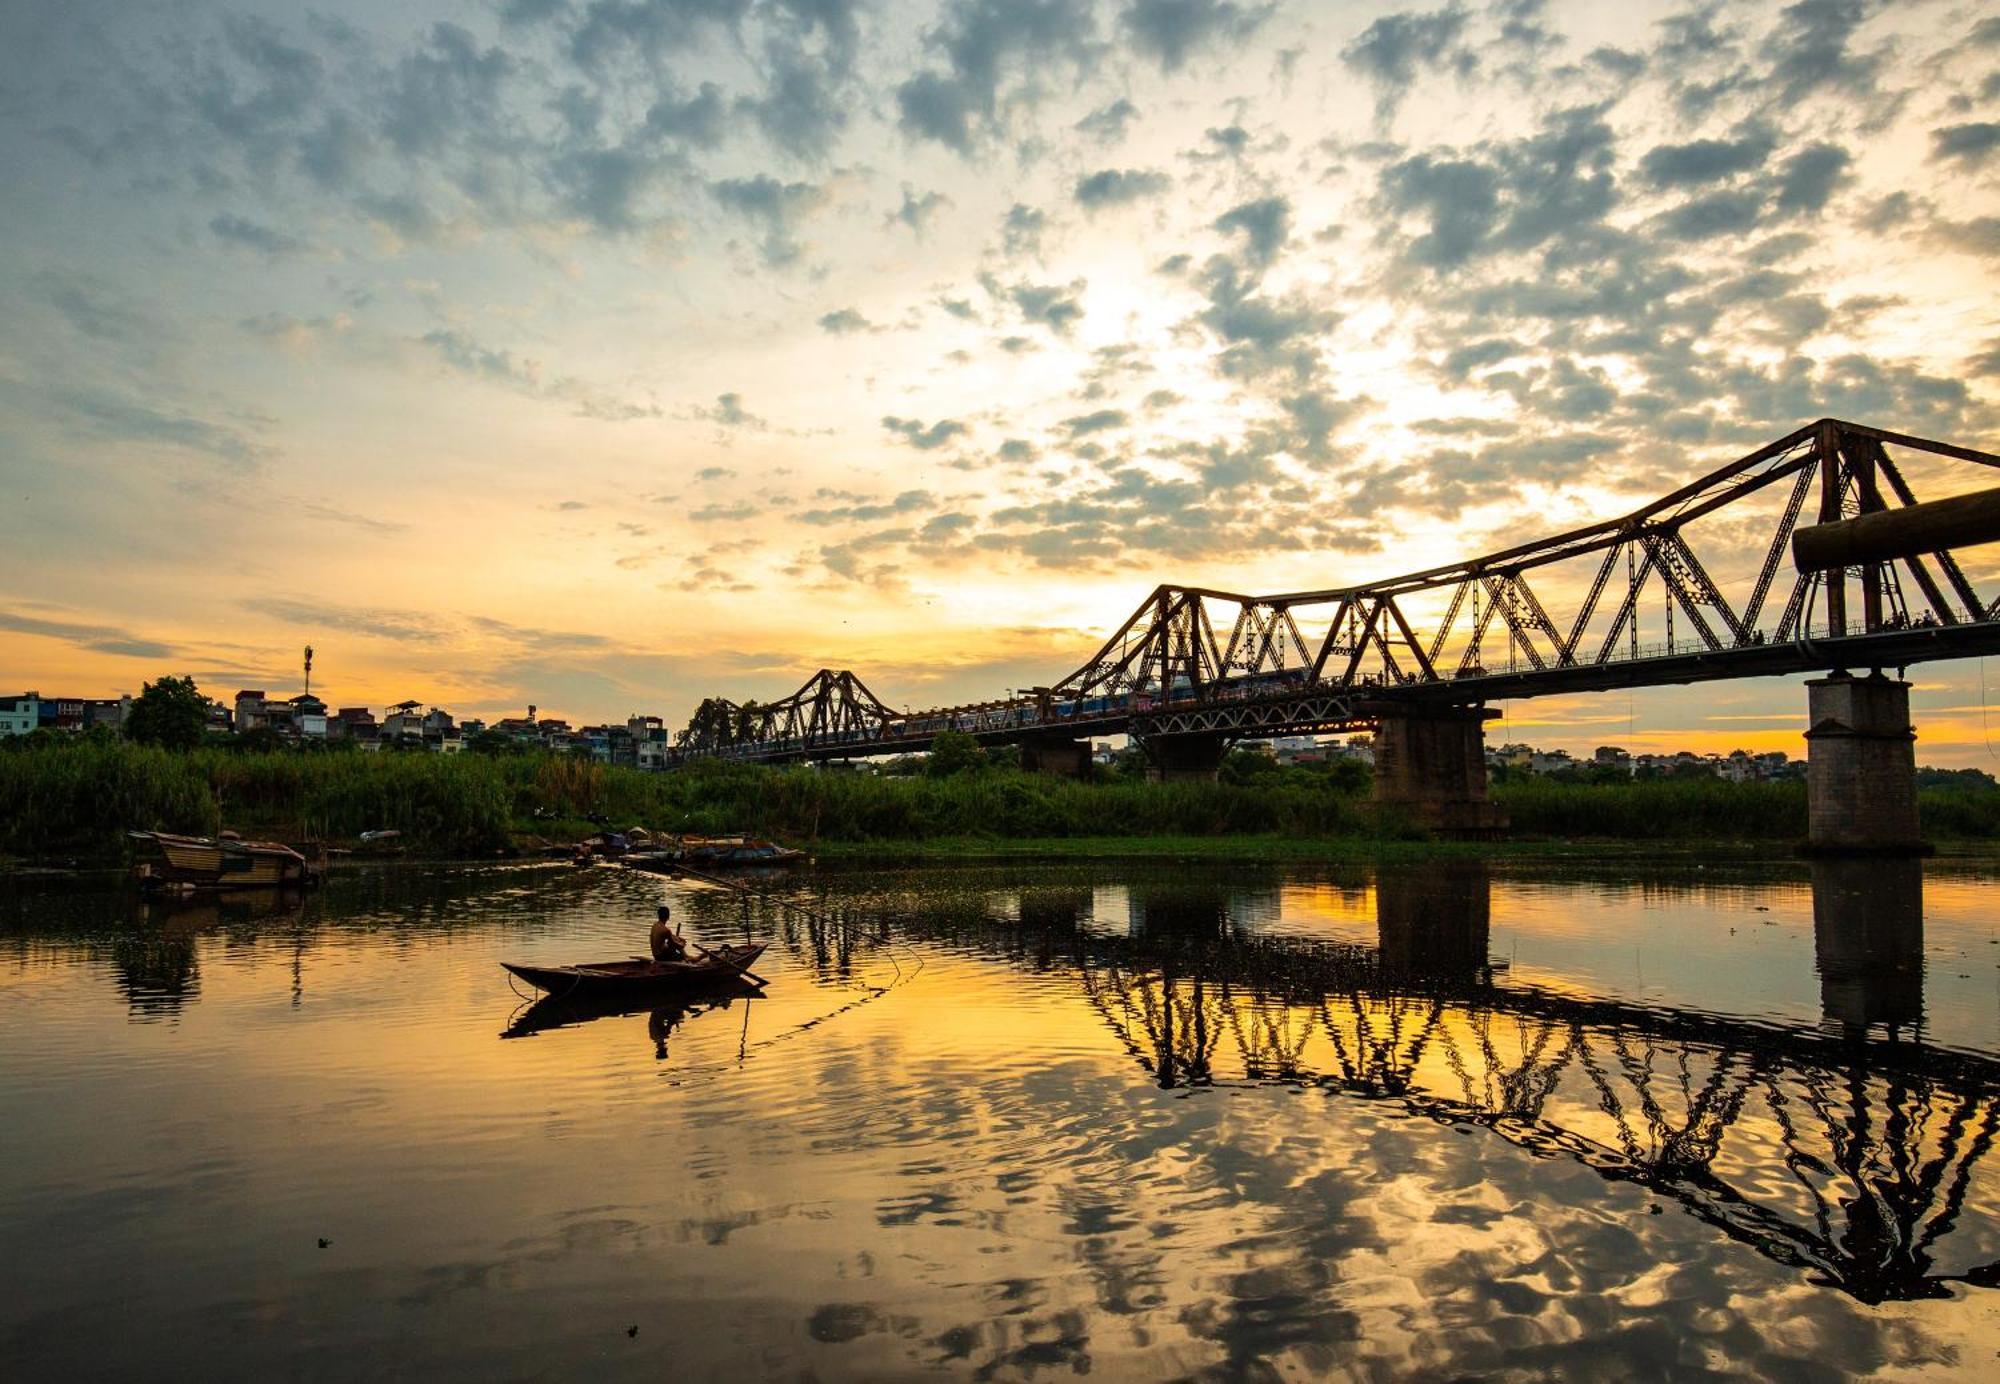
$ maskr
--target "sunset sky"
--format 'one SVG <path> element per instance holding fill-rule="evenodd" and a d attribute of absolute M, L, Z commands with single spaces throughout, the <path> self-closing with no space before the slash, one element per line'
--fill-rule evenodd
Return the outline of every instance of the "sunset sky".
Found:
<path fill-rule="evenodd" d="M 315 690 L 339 705 L 421 698 L 463 715 L 686 716 L 703 695 L 780 696 L 819 666 L 852 667 L 894 706 L 988 697 L 1067 673 L 1160 581 L 1260 592 L 1323 587 L 1394 573 L 1624 510 L 1823 414 L 2000 451 L 2000 17 L 1977 3 L 1347 5 L 1209 0 L 486 0 L 293 4 L 0 0 L 0 495 L 0 689 L 103 696 L 186 671 L 212 693 L 297 690 L 300 645 L 316 646 Z M 1768 681 L 1510 704 L 1502 735 L 1569 747 L 1802 749 L 1803 692 Z M 1978 662 L 1916 670 L 1920 761 L 1995 769 Z"/>

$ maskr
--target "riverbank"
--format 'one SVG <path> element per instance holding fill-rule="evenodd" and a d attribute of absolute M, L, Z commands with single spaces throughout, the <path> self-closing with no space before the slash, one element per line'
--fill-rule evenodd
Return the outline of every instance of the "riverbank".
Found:
<path fill-rule="evenodd" d="M 1120 776 L 1092 783 L 990 767 L 937 777 L 704 763 L 661 774 L 548 756 L 242 752 L 210 748 L 178 752 L 114 742 L 30 747 L 0 752 L 0 856 L 31 864 L 55 860 L 103 861 L 122 855 L 128 828 L 212 834 L 226 827 L 253 836 L 349 844 L 366 832 L 395 831 L 400 850 L 429 858 L 490 858 L 572 841 L 604 824 L 672 833 L 754 832 L 806 847 L 829 859 L 905 851 L 934 857 L 982 853 L 1102 854 L 1113 841 L 1122 853 L 1189 854 L 1189 842 L 1259 855 L 1451 849 L 1370 802 L 1365 780 L 1276 766 L 1235 782 L 1158 784 Z M 1511 821 L 1514 850 L 1568 849 L 1567 843 L 1743 843 L 1779 853 L 1806 835 L 1805 786 L 1797 782 L 1735 784 L 1706 777 L 1591 783 L 1530 779 L 1496 783 L 1492 795 Z M 1920 794 L 1924 831 L 1939 843 L 2000 841 L 2000 790 L 1953 787 Z"/>

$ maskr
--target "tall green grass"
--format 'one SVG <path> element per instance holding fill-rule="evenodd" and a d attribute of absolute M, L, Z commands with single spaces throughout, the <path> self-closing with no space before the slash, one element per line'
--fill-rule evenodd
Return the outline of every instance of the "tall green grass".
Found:
<path fill-rule="evenodd" d="M 1787 840 L 1804 839 L 1808 827 L 1805 783 L 1798 781 L 1734 783 L 1714 778 L 1668 778 L 1610 783 L 1560 783 L 1547 778 L 1525 778 L 1494 785 L 1491 797 L 1507 812 L 1512 832 L 1525 835 L 1620 839 Z"/>
<path fill-rule="evenodd" d="M 193 756 L 114 741 L 37 748 L 0 754 L 0 852 L 34 858 L 60 853 L 108 851 L 118 845 L 126 829 L 165 830 L 204 834 L 218 829 L 220 818 L 208 776 Z"/>
<path fill-rule="evenodd" d="M 27 746 L 0 753 L 0 854 L 31 858 L 110 851 L 128 827 L 210 833 L 222 827 L 292 839 L 350 840 L 364 831 L 394 829 L 419 852 L 475 856 L 505 849 L 520 832 L 571 840 L 589 817 L 668 832 L 751 832 L 800 842 L 1171 836 L 1408 837 L 1410 826 L 1375 811 L 1362 784 L 1304 771 L 1271 772 L 1250 783 L 1149 783 L 1120 777 L 1096 784 L 993 768 L 942 778 L 906 777 L 703 762 L 663 775 L 546 756 L 254 753 L 213 748 L 177 753 L 115 741 Z M 1737 784 L 1698 778 L 1574 785 L 1530 778 L 1494 786 L 1517 835 L 1591 839 L 1787 841 L 1806 834 L 1805 790 L 1801 783 Z M 1936 839 L 2000 839 L 2000 791 L 1944 786 L 1920 794 L 1925 831 Z"/>

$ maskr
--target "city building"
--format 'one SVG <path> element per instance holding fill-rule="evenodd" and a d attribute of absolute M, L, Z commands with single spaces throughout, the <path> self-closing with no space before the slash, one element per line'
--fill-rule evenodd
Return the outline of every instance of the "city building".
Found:
<path fill-rule="evenodd" d="M 239 690 L 235 696 L 233 710 L 233 728 L 237 734 L 245 734 L 266 725 L 265 702 L 265 692 L 261 690 Z"/>
<path fill-rule="evenodd" d="M 380 735 L 382 741 L 400 744 L 421 744 L 424 737 L 424 716 L 420 709 L 421 703 L 412 700 L 397 704 L 389 708 L 382 721 Z"/>
<path fill-rule="evenodd" d="M 288 700 L 293 732 L 303 739 L 325 739 L 328 734 L 327 708 L 324 702 L 310 694 L 302 694 Z"/>
<path fill-rule="evenodd" d="M 27 735 L 39 728 L 42 698 L 38 692 L 27 692 L 16 696 L 0 697 L 0 735 Z"/>
<path fill-rule="evenodd" d="M 133 700 L 128 694 L 115 698 L 85 700 L 83 724 L 85 729 L 104 727 L 114 730 L 122 730 Z"/>

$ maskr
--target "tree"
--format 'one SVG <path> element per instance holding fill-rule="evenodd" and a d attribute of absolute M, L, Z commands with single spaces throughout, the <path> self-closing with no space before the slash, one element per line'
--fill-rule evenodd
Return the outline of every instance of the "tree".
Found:
<path fill-rule="evenodd" d="M 986 761 L 985 753 L 971 734 L 957 731 L 942 731 L 934 738 L 926 768 L 927 774 L 932 777 L 948 777 L 982 768 Z"/>
<path fill-rule="evenodd" d="M 169 677 L 144 684 L 140 696 L 134 700 L 126 719 L 125 727 L 128 737 L 135 741 L 171 749 L 189 749 L 200 745 L 203 740 L 209 712 L 207 700 L 198 690 L 192 677 Z"/>
<path fill-rule="evenodd" d="M 242 754 L 266 754 L 279 752 L 286 748 L 286 741 L 271 727 L 267 725 L 253 728 L 236 736 L 233 748 Z"/>

